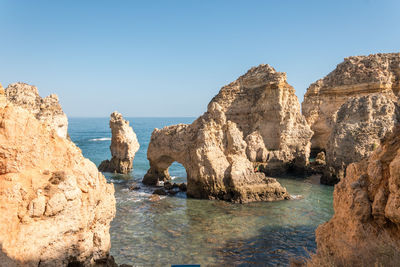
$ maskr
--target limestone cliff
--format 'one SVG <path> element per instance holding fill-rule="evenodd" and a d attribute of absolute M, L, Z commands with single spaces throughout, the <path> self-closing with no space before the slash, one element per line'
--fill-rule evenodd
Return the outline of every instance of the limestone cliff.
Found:
<path fill-rule="evenodd" d="M 391 92 L 398 96 L 400 88 L 400 53 L 390 53 L 386 54 L 377 54 L 366 56 L 355 56 L 346 58 L 330 73 L 325 77 L 310 85 L 304 97 L 304 101 L 302 105 L 302 111 L 315 135 L 311 138 L 312 148 L 320 150 L 327 148 L 327 144 L 334 126 L 333 116 L 339 109 L 342 105 L 352 97 L 358 97 L 376 93 L 382 93 Z"/>
<path fill-rule="evenodd" d="M 391 133 L 394 126 L 399 120 L 399 110 L 396 97 L 390 92 L 385 93 L 379 93 L 351 98 L 343 104 L 333 118 L 334 125 L 330 137 L 326 146 L 326 153 L 327 167 L 320 181 L 326 184 L 334 184 L 344 177 L 346 168 L 350 163 L 359 161 L 369 156 L 378 146 L 387 133 Z"/>
<path fill-rule="evenodd" d="M 308 164 L 308 160 L 310 147 L 310 140 L 312 133 L 305 119 L 301 114 L 299 102 L 295 94 L 295 89 L 286 82 L 286 73 L 278 72 L 269 65 L 260 65 L 249 70 L 247 73 L 228 85 L 223 87 L 220 91 L 212 100 L 209 105 L 216 103 L 220 106 L 227 119 L 235 123 L 242 133 L 247 145 L 246 153 L 250 161 L 255 162 L 262 162 L 266 163 L 266 169 L 268 174 L 279 174 L 285 172 L 290 165 L 301 168 Z"/>
<path fill-rule="evenodd" d="M 110 121 L 109 125 L 111 129 L 112 133 L 112 137 L 111 144 L 110 148 L 112 156 L 111 160 L 106 160 L 101 163 L 99 167 L 99 171 L 110 172 L 114 172 L 121 173 L 125 174 L 132 170 L 132 166 L 134 157 L 140 146 L 137 139 L 136 135 L 133 130 L 129 125 L 129 121 L 123 119 L 122 115 L 117 112 L 113 112 L 110 117 Z"/>
<path fill-rule="evenodd" d="M 96 165 L 82 156 L 80 149 L 67 139 L 59 137 L 55 132 L 49 129 L 47 123 L 42 123 L 35 118 L 38 114 L 37 110 L 32 113 L 25 109 L 9 103 L 0 108 L 0 257 L 1 266 L 66 266 L 70 263 L 89 265 L 95 264 L 96 260 L 107 258 L 110 247 L 110 237 L 109 232 L 110 222 L 115 214 L 115 202 L 113 185 L 107 183 L 103 175 L 97 171 Z M 29 100 L 38 99 L 34 93 Z M 10 97 L 13 86 L 7 92 Z"/>
<path fill-rule="evenodd" d="M 153 130 L 148 150 L 148 157 L 151 167 L 143 179 L 143 183 L 154 185 L 157 181 L 170 179 L 168 168 L 175 160 L 185 167 L 187 174 L 187 195 L 194 198 L 219 199 L 235 202 L 268 201 L 288 199 L 289 195 L 283 187 L 273 178 L 267 178 L 261 173 L 255 173 L 251 162 L 246 157 L 246 143 L 241 132 L 235 123 L 227 120 L 219 105 L 215 103 L 210 106 L 207 112 L 190 125 L 181 124 Z"/>
<path fill-rule="evenodd" d="M 259 173 L 254 173 L 252 162 L 266 162 L 266 173 L 282 173 L 292 166 L 304 167 L 308 162 L 310 140 L 312 133 L 304 118 L 300 113 L 300 106 L 293 89 L 286 81 L 286 74 L 278 72 L 268 65 L 261 65 L 252 69 L 232 83 L 222 88 L 218 95 L 209 103 L 207 112 L 190 125 L 181 124 L 154 130 L 148 149 L 148 157 L 151 167 L 144 178 L 143 183 L 154 184 L 159 180 L 169 179 L 168 168 L 175 160 L 181 163 L 187 171 L 188 183 L 188 196 L 200 198 L 216 198 L 239 202 L 281 199 L 287 198 L 287 192 L 273 179 L 264 177 Z"/>
<path fill-rule="evenodd" d="M 395 262 L 399 260 L 400 242 L 400 144 L 400 130 L 398 126 L 391 135 L 367 158 L 358 163 L 350 164 L 347 169 L 346 178 L 341 180 L 335 187 L 334 194 L 334 207 L 335 213 L 331 220 L 319 227 L 316 232 L 316 238 L 318 246 L 318 252 L 316 258 L 333 258 L 333 262 L 339 262 L 345 266 L 393 266 L 385 265 L 385 261 Z M 356 265 L 351 264 L 354 261 Z"/>
<path fill-rule="evenodd" d="M 5 91 L 7 100 L 15 105 L 19 106 L 28 110 L 39 120 L 43 122 L 51 129 L 55 130 L 57 134 L 61 137 L 66 138 L 68 129 L 68 121 L 67 117 L 63 111 L 59 102 L 57 95 L 52 94 L 44 98 L 40 98 L 37 87 L 22 83 L 15 83 L 8 86 Z"/>

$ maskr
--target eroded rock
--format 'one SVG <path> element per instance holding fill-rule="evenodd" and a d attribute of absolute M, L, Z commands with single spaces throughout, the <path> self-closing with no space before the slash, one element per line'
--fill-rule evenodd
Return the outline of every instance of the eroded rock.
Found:
<path fill-rule="evenodd" d="M 311 138 L 312 148 L 318 150 L 326 150 L 328 141 L 335 125 L 334 120 L 334 116 L 341 106 L 351 98 L 363 96 L 378 93 L 385 93 L 390 92 L 398 95 L 400 88 L 400 53 L 390 53 L 386 54 L 375 54 L 367 56 L 355 56 L 346 58 L 330 73 L 325 77 L 310 85 L 304 97 L 304 101 L 302 104 L 302 111 L 315 135 Z"/>
<path fill-rule="evenodd" d="M 334 195 L 334 215 L 330 221 L 318 227 L 316 231 L 316 239 L 318 248 L 316 257 L 332 257 L 332 263 L 337 262 L 346 266 L 354 266 L 352 263 L 362 266 L 372 265 L 379 266 L 387 264 L 396 262 L 399 258 L 400 244 L 400 179 L 400 130 L 398 126 L 394 131 L 368 158 L 356 163 L 350 164 L 347 168 L 346 177 L 335 186 Z"/>
<path fill-rule="evenodd" d="M 263 201 L 279 200 L 290 198 L 286 191 L 275 179 L 267 178 L 261 173 L 254 173 L 252 161 L 265 161 L 268 167 L 266 172 L 284 172 L 291 166 L 297 166 L 303 168 L 308 162 L 310 140 L 312 133 L 304 118 L 300 113 L 300 106 L 292 88 L 286 81 L 286 74 L 277 72 L 268 65 L 261 65 L 250 70 L 234 82 L 222 88 L 218 95 L 209 103 L 207 112 L 200 117 L 190 125 L 182 124 L 157 129 L 153 131 L 147 154 L 151 167 L 143 179 L 143 183 L 154 185 L 159 181 L 165 181 L 170 179 L 168 168 L 175 161 L 181 163 L 187 171 L 187 195 L 196 198 L 221 199 L 236 202 Z"/>
<path fill-rule="evenodd" d="M 59 103 L 58 96 L 54 94 L 52 94 L 44 98 L 40 97 L 37 87 L 20 82 L 11 84 L 5 89 L 5 93 L 8 101 L 16 105 L 28 110 L 39 120 L 47 125 L 50 129 L 55 130 L 60 137 L 67 138 L 68 124 L 68 120 L 66 115 L 63 111 Z"/>
<path fill-rule="evenodd" d="M 14 105 L 9 102 L 5 107 L 0 107 L 0 256 L 1 266 L 66 266 L 70 263 L 90 266 L 94 264 L 96 260 L 109 258 L 110 238 L 109 231 L 110 223 L 115 214 L 115 202 L 113 185 L 107 183 L 103 175 L 97 171 L 96 165 L 84 158 L 81 153 L 80 149 L 67 139 L 59 136 L 44 123 L 36 119 L 36 113 Z"/>
<path fill-rule="evenodd" d="M 380 142 L 386 135 L 391 132 L 395 124 L 399 122 L 399 109 L 396 103 L 397 99 L 392 92 L 380 93 L 351 98 L 343 104 L 333 118 L 334 125 L 330 137 L 326 146 L 327 156 L 326 154 L 327 167 L 320 181 L 326 184 L 334 184 L 344 177 L 346 168 L 350 163 L 359 161 L 367 157 L 379 146 Z"/>
<path fill-rule="evenodd" d="M 137 139 L 136 135 L 133 130 L 129 125 L 129 121 L 123 119 L 122 115 L 117 112 L 113 112 L 110 117 L 110 126 L 112 133 L 112 137 L 111 144 L 110 148 L 112 157 L 111 160 L 106 160 L 102 162 L 99 166 L 99 170 L 105 172 L 115 172 L 125 174 L 132 170 L 133 161 L 134 157 L 140 146 Z"/>

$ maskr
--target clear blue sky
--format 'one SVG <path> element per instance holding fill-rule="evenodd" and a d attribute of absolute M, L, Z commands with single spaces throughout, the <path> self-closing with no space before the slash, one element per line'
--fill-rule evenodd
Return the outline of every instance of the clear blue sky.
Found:
<path fill-rule="evenodd" d="M 400 1 L 232 1 L 85 1 L 6 1 L 0 0 L 1 21 L 0 26 L 0 81 L 4 87 L 13 82 L 21 81 L 37 85 L 42 96 L 54 93 L 59 95 L 62 105 L 68 116 L 107 116 L 116 109 L 126 116 L 198 116 L 206 110 L 206 105 L 222 86 L 234 80 L 251 67 L 263 63 L 268 63 L 280 71 L 287 72 L 289 83 L 294 86 L 300 101 L 309 84 L 329 73 L 344 57 L 382 52 L 398 52 L 400 48 Z"/>

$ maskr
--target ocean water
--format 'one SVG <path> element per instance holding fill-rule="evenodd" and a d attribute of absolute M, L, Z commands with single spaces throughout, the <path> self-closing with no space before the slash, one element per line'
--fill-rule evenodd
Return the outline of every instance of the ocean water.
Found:
<path fill-rule="evenodd" d="M 111 253 L 119 264 L 125 263 L 137 266 L 169 266 L 173 264 L 200 264 L 204 266 L 288 266 L 290 259 L 303 258 L 316 250 L 315 236 L 314 231 L 318 225 L 330 219 L 333 213 L 332 202 L 333 187 L 320 185 L 315 177 L 290 177 L 278 178 L 279 182 L 287 188 L 290 194 L 298 196 L 297 200 L 240 204 L 233 204 L 221 201 L 188 199 L 183 192 L 173 196 L 162 197 L 157 202 L 149 199 L 154 188 L 145 186 L 140 183 L 149 166 L 146 155 L 146 151 L 153 129 L 179 123 L 191 123 L 195 118 L 127 118 L 137 135 L 141 146 L 134 159 L 134 171 L 128 175 L 119 175 L 104 173 L 108 181 L 114 183 L 117 206 L 116 216 L 111 225 Z M 69 133 L 73 141 L 81 148 L 83 155 L 99 165 L 101 161 L 111 157 L 109 149 L 111 133 L 108 127 L 108 118 L 69 118 Z M 170 173 L 176 182 L 186 181 L 186 170 L 179 164 L 173 163 L 170 168 Z M 128 187 L 134 182 L 139 183 L 141 190 L 129 192 Z"/>

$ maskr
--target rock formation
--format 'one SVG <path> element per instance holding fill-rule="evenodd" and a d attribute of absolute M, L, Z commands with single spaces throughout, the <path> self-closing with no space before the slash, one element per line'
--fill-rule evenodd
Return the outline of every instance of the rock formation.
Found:
<path fill-rule="evenodd" d="M 369 156 L 378 146 L 387 133 L 391 133 L 394 126 L 399 120 L 399 110 L 396 97 L 390 92 L 385 93 L 380 93 L 351 98 L 340 107 L 339 111 L 335 114 L 333 119 L 334 125 L 327 144 L 326 143 L 326 150 L 327 167 L 320 181 L 326 184 L 334 184 L 344 177 L 346 168 L 350 163 L 359 161 Z"/>
<path fill-rule="evenodd" d="M 68 133 L 67 134 L 68 126 L 68 121 L 67 117 L 63 111 L 59 102 L 57 95 L 52 94 L 44 98 L 41 98 L 38 93 L 38 89 L 34 86 L 29 85 L 24 83 L 15 83 L 8 86 L 5 91 L 7 100 L 15 105 L 19 106 L 28 110 L 39 120 L 47 125 L 51 129 L 55 130 L 57 134 L 61 137 L 66 138 Z"/>
<path fill-rule="evenodd" d="M 207 112 L 190 125 L 181 124 L 153 130 L 147 154 L 151 167 L 142 182 L 149 184 L 155 184 L 160 180 L 169 180 L 168 167 L 175 161 L 181 163 L 186 169 L 188 178 L 187 191 L 188 196 L 199 198 L 215 198 L 238 202 L 285 199 L 288 195 L 275 179 L 265 178 L 263 174 L 254 172 L 253 162 L 265 162 L 267 167 L 266 173 L 284 172 L 291 166 L 304 167 L 308 161 L 310 141 L 312 133 L 300 111 L 300 106 L 292 88 L 286 81 L 286 74 L 278 72 L 268 65 L 261 65 L 250 70 L 234 82 L 222 88 L 218 95 L 209 103 Z"/>
<path fill-rule="evenodd" d="M 82 156 L 80 149 L 67 139 L 59 137 L 56 132 L 49 129 L 47 122 L 43 123 L 36 119 L 42 110 L 33 110 L 33 114 L 25 109 L 9 103 L 0 107 L 0 258 L 1 266 L 67 266 L 70 262 L 74 267 L 78 264 L 91 265 L 108 257 L 110 246 L 110 238 L 109 231 L 110 223 L 115 214 L 115 202 L 113 185 L 107 183 L 103 175 L 97 171 L 96 165 Z M 23 102 L 21 97 L 16 96 L 12 102 L 17 101 L 37 107 L 35 103 L 29 101 L 37 100 L 36 94 L 32 94 L 30 98 L 25 98 L 28 102 Z M 7 92 L 10 98 L 14 86 L 10 86 Z M 0 100 L 5 96 L 0 93 Z M 21 84 L 15 87 L 20 88 Z M 45 101 L 41 103 L 50 103 Z"/>
<path fill-rule="evenodd" d="M 137 139 L 136 135 L 133 130 L 129 125 L 129 121 L 123 119 L 122 115 L 117 112 L 113 112 L 110 117 L 110 121 L 109 125 L 111 129 L 112 133 L 112 137 L 111 144 L 110 148 L 112 156 L 111 160 L 106 160 L 101 163 L 98 170 L 105 172 L 115 172 L 125 174 L 132 170 L 132 166 L 134 157 L 140 146 Z"/>
<path fill-rule="evenodd" d="M 335 213 L 331 220 L 317 228 L 316 237 L 318 248 L 316 257 L 332 257 L 334 261 L 339 261 L 344 266 L 355 266 L 347 263 L 355 262 L 360 266 L 395 266 L 382 263 L 382 257 L 388 256 L 392 262 L 399 260 L 400 240 L 400 132 L 398 126 L 391 135 L 367 158 L 358 163 L 353 163 L 348 166 L 345 179 L 341 180 L 335 187 L 334 194 L 334 207 Z M 367 265 L 363 265 L 363 259 L 367 259 Z M 375 264 L 375 260 L 379 260 L 380 264 Z M 334 263 L 329 266 L 336 266 Z"/>
<path fill-rule="evenodd" d="M 302 107 L 302 111 L 314 133 L 311 141 L 313 149 L 320 150 L 326 149 L 329 138 L 334 127 L 333 117 L 342 105 L 352 97 L 358 97 L 376 93 L 391 92 L 397 95 L 400 89 L 400 53 L 390 53 L 388 54 L 377 54 L 366 56 L 355 56 L 346 58 L 341 64 L 337 65 L 336 69 L 325 77 L 312 84 L 307 90 Z"/>

